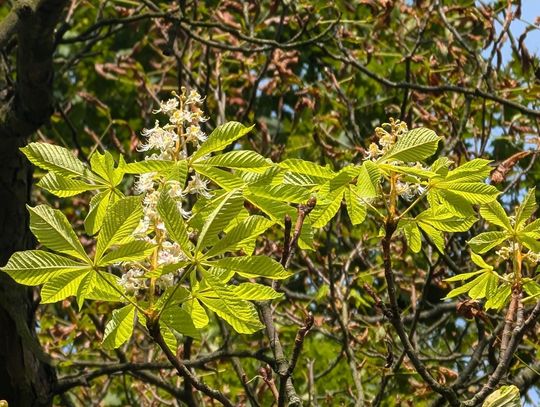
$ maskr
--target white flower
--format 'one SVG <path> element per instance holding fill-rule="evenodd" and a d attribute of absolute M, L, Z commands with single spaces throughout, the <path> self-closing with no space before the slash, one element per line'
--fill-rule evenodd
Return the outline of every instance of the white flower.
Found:
<path fill-rule="evenodd" d="M 172 272 L 167 274 L 163 275 L 156 280 L 156 285 L 163 291 L 170 287 L 174 285 L 174 282 L 175 276 Z"/>
<path fill-rule="evenodd" d="M 179 100 L 175 98 L 170 98 L 172 99 L 169 99 L 165 102 L 161 101 L 160 104 L 160 108 L 156 110 L 153 110 L 152 113 L 156 114 L 161 112 L 167 114 L 171 113 L 177 109 L 179 104 Z"/>
<path fill-rule="evenodd" d="M 177 243 L 173 243 L 166 241 L 162 243 L 161 251 L 159 251 L 158 262 L 159 265 L 164 265 L 177 263 L 181 261 L 186 260 L 186 256 L 180 247 Z"/>
<path fill-rule="evenodd" d="M 170 181 L 166 183 L 168 187 L 168 192 L 171 198 L 176 199 L 180 199 L 184 197 L 183 184 L 177 181 Z"/>
<path fill-rule="evenodd" d="M 200 104 L 203 102 L 204 98 L 202 98 L 200 94 L 194 89 L 192 89 L 186 99 L 186 104 Z"/>
<path fill-rule="evenodd" d="M 195 125 L 192 125 L 188 127 L 186 131 L 186 135 L 189 141 L 195 141 L 204 142 L 207 138 L 204 132 L 201 131 L 200 127 Z"/>
<path fill-rule="evenodd" d="M 198 173 L 195 173 L 190 180 L 186 189 L 189 193 L 194 194 L 198 194 L 202 196 L 207 199 L 212 198 L 212 194 L 209 191 L 207 187 L 208 181 L 202 179 Z"/>
<path fill-rule="evenodd" d="M 140 194 L 149 192 L 153 191 L 154 187 L 154 176 L 158 173 L 152 172 L 148 173 L 144 173 L 139 175 L 137 181 L 135 182 L 134 189 L 136 194 Z"/>
<path fill-rule="evenodd" d="M 125 273 L 119 280 L 119 284 L 125 289 L 126 294 L 133 295 L 138 295 L 139 291 L 145 288 L 145 281 L 141 278 L 144 274 L 144 271 L 138 268 L 132 268 Z"/>
<path fill-rule="evenodd" d="M 186 110 L 175 110 L 171 115 L 169 120 L 171 124 L 177 125 L 181 125 L 185 123 L 191 123 L 193 119 L 193 115 L 190 111 Z"/>

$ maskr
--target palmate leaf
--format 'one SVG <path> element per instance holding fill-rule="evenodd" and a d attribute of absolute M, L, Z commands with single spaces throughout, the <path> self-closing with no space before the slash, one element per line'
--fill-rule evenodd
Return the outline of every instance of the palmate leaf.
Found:
<path fill-rule="evenodd" d="M 193 249 L 193 245 L 189 239 L 189 237 L 184 220 L 174 199 L 168 193 L 167 189 L 164 189 L 160 195 L 157 206 L 157 209 L 165 225 L 167 232 L 173 241 L 177 242 L 186 255 L 190 256 Z"/>
<path fill-rule="evenodd" d="M 137 162 L 129 163 L 124 166 L 121 170 L 126 174 L 140 174 L 152 172 L 158 172 L 170 170 L 175 164 L 175 162 L 170 160 L 161 160 L 148 160 Z"/>
<path fill-rule="evenodd" d="M 419 253 L 421 249 L 421 234 L 420 230 L 418 226 L 415 222 L 411 221 L 400 222 L 398 226 L 402 231 L 407 241 L 409 247 L 413 253 Z"/>
<path fill-rule="evenodd" d="M 89 211 L 84 221 L 84 225 L 86 233 L 91 236 L 95 235 L 101 227 L 106 213 L 110 203 L 114 198 L 114 194 L 111 190 L 107 190 L 99 193 L 93 196 L 90 202 L 90 206 Z"/>
<path fill-rule="evenodd" d="M 469 293 L 468 294 L 470 298 L 475 299 L 489 298 L 493 296 L 497 289 L 499 281 L 498 276 L 492 272 L 486 271 L 481 274 L 472 280 L 461 286 L 450 291 L 445 298 L 447 299 L 455 297 L 461 294 Z"/>
<path fill-rule="evenodd" d="M 522 203 L 519 206 L 516 212 L 516 229 L 520 229 L 532 215 L 533 215 L 537 208 L 535 196 L 535 188 L 531 188 L 528 192 Z"/>
<path fill-rule="evenodd" d="M 196 327 L 189 313 L 183 309 L 178 306 L 172 307 L 167 307 L 163 312 L 161 316 L 161 321 L 170 329 L 174 330 L 180 334 L 188 336 L 196 339 L 200 339 L 201 335 L 199 331 Z"/>
<path fill-rule="evenodd" d="M 237 190 L 233 190 L 223 196 L 221 201 L 215 209 L 210 213 L 203 226 L 199 235 L 196 250 L 197 251 L 212 244 L 216 240 L 219 233 L 222 232 L 243 207 L 243 198 L 241 192 Z"/>
<path fill-rule="evenodd" d="M 262 197 L 273 200 L 291 203 L 298 203 L 298 204 L 307 202 L 310 198 L 311 194 L 308 190 L 298 186 L 287 184 L 283 184 L 275 186 L 252 186 L 248 187 L 250 193 L 257 197 Z"/>
<path fill-rule="evenodd" d="M 445 177 L 445 180 L 451 182 L 453 181 L 469 183 L 472 182 L 484 182 L 489 175 L 491 171 L 489 165 L 491 162 L 490 160 L 480 159 L 474 159 L 467 162 L 448 172 Z"/>
<path fill-rule="evenodd" d="M 114 244 L 120 243 L 125 239 L 129 237 L 137 227 L 142 216 L 142 207 L 140 197 L 127 197 L 118 201 L 109 208 L 105 216 L 102 227 L 99 233 L 96 249 L 95 262 L 98 264 L 105 251 Z"/>
<path fill-rule="evenodd" d="M 507 232 L 501 231 L 492 231 L 488 232 L 485 232 L 478 235 L 469 240 L 468 243 L 472 250 L 476 252 L 481 254 L 486 252 L 502 243 L 506 241 L 510 236 Z"/>
<path fill-rule="evenodd" d="M 102 344 L 105 349 L 114 349 L 119 347 L 127 341 L 132 335 L 135 322 L 136 308 L 131 304 L 129 304 L 124 307 L 113 311 L 112 319 L 106 325 Z"/>
<path fill-rule="evenodd" d="M 239 333 L 250 334 L 256 332 L 264 327 L 259 320 L 257 312 L 253 304 L 247 301 L 237 298 L 231 288 L 223 284 L 211 274 L 205 273 L 205 281 L 211 289 L 197 294 L 198 299 L 207 307 L 232 326 L 235 331 Z"/>
<path fill-rule="evenodd" d="M 27 207 L 30 213 L 30 228 L 32 232 L 36 237 L 40 243 L 52 250 L 78 258 L 84 261 L 88 261 L 88 257 L 84 249 L 78 239 L 69 222 L 60 210 L 53 209 L 45 205 L 40 205 L 33 208 L 28 206 Z"/>
<path fill-rule="evenodd" d="M 434 131 L 424 128 L 418 128 L 409 131 L 400 137 L 391 149 L 379 159 L 381 162 L 396 161 L 411 162 L 422 161 L 431 156 L 436 152 L 440 138 Z"/>
<path fill-rule="evenodd" d="M 345 191 L 345 200 L 347 207 L 347 211 L 352 224 L 357 225 L 361 223 L 365 220 L 367 212 L 366 206 L 359 193 L 357 188 L 351 185 Z"/>
<path fill-rule="evenodd" d="M 97 150 L 92 155 L 90 159 L 90 163 L 92 171 L 97 174 L 104 179 L 109 181 L 112 185 L 116 186 L 119 181 L 121 181 L 123 173 L 119 178 L 115 173 L 115 163 L 114 159 L 111 154 L 106 150 L 104 154 L 100 154 Z"/>
<path fill-rule="evenodd" d="M 243 179 L 239 176 L 230 172 L 215 167 L 209 166 L 202 164 L 194 164 L 193 167 L 196 171 L 198 173 L 208 178 L 217 185 L 222 188 L 227 192 L 236 189 L 241 188 L 245 183 Z"/>
<path fill-rule="evenodd" d="M 316 228 L 320 228 L 325 226 L 336 214 L 340 208 L 343 198 L 344 193 L 348 188 L 347 186 L 343 186 L 333 191 L 328 195 L 324 196 L 319 196 L 317 199 L 317 204 L 309 216 L 312 226 Z"/>
<path fill-rule="evenodd" d="M 315 163 L 299 159 L 286 159 L 278 164 L 278 166 L 290 172 L 295 174 L 304 175 L 308 177 L 308 179 L 315 180 L 319 179 L 328 180 L 333 178 L 337 175 L 331 169 L 327 167 L 323 167 Z"/>
<path fill-rule="evenodd" d="M 512 226 L 510 220 L 506 214 L 504 209 L 499 202 L 494 201 L 484 205 L 480 207 L 480 215 L 485 219 L 492 224 L 502 227 L 510 232 L 512 230 Z"/>
<path fill-rule="evenodd" d="M 67 178 L 78 177 L 97 180 L 100 178 L 92 174 L 90 170 L 68 150 L 62 147 L 45 143 L 30 143 L 21 150 L 32 163 L 38 167 L 55 173 Z"/>
<path fill-rule="evenodd" d="M 100 266 L 107 266 L 115 263 L 131 261 L 130 262 L 145 260 L 154 250 L 156 245 L 140 240 L 134 240 L 136 241 L 129 242 L 109 252 L 102 257 L 98 264 Z"/>
<path fill-rule="evenodd" d="M 444 207 L 440 206 L 435 208 L 431 208 L 419 214 L 415 219 L 419 225 L 424 224 L 428 225 L 438 230 L 448 232 L 464 232 L 470 229 L 471 226 L 477 221 L 476 217 L 472 216 L 465 218 L 456 216 Z"/>
<path fill-rule="evenodd" d="M 209 321 L 209 318 L 204 308 L 196 298 L 191 298 L 193 299 L 187 301 L 182 305 L 183 309 L 187 312 L 191 319 L 194 325 L 197 329 L 201 329 L 208 325 Z"/>
<path fill-rule="evenodd" d="M 485 400 L 482 407 L 521 407 L 520 393 L 518 388 L 514 385 L 509 385 L 507 386 L 503 386 L 489 395 Z"/>
<path fill-rule="evenodd" d="M 363 198 L 374 198 L 379 196 L 379 188 L 381 177 L 381 172 L 378 165 L 369 160 L 364 162 L 358 171 L 356 186 L 358 194 Z"/>
<path fill-rule="evenodd" d="M 219 126 L 210 134 L 208 138 L 192 156 L 194 161 L 210 153 L 220 151 L 236 140 L 244 136 L 252 130 L 254 126 L 247 127 L 238 122 L 232 121 Z"/>
<path fill-rule="evenodd" d="M 252 300 L 256 301 L 271 300 L 283 297 L 283 293 L 277 293 L 273 288 L 261 284 L 251 283 L 243 283 L 236 286 L 230 286 L 236 297 L 245 300 Z"/>
<path fill-rule="evenodd" d="M 88 269 L 77 270 L 59 274 L 46 282 L 41 289 L 41 303 L 52 303 L 60 301 L 72 296 L 76 296 L 83 281 L 92 271 L 89 267 Z"/>
<path fill-rule="evenodd" d="M 11 257 L 8 262 L 1 270 L 5 272 L 18 283 L 30 286 L 36 286 L 45 283 L 60 273 L 65 272 L 87 270 L 89 265 L 78 262 L 68 258 L 51 253 L 39 250 L 29 250 L 14 253 Z"/>
<path fill-rule="evenodd" d="M 275 221 L 270 220 L 262 216 L 256 215 L 252 215 L 241 221 L 235 226 L 227 232 L 225 236 L 214 244 L 205 254 L 204 258 L 210 258 L 228 251 L 234 251 L 248 244 L 262 234 L 262 233 L 275 224 Z"/>
<path fill-rule="evenodd" d="M 214 166 L 235 169 L 250 170 L 248 171 L 259 173 L 264 173 L 268 168 L 274 164 L 270 160 L 253 151 L 241 150 L 243 151 L 233 151 L 208 158 L 203 161 L 198 161 L 207 166 Z"/>
<path fill-rule="evenodd" d="M 228 257 L 217 260 L 205 262 L 210 266 L 227 270 L 233 271 L 242 276 L 247 278 L 264 277 L 271 279 L 284 279 L 289 277 L 293 274 L 284 269 L 282 265 L 269 257 L 261 255 L 261 256 Z"/>
<path fill-rule="evenodd" d="M 79 180 L 67 178 L 58 174 L 50 172 L 45 175 L 36 185 L 59 197 L 70 197 L 91 190 L 98 190 L 106 188 L 107 186 L 103 184 L 90 184 Z"/>
<path fill-rule="evenodd" d="M 511 289 L 510 285 L 506 284 L 501 284 L 493 294 L 493 295 L 488 298 L 484 305 L 486 310 L 493 309 L 499 310 L 503 308 L 508 302 L 510 298 L 511 294 Z"/>

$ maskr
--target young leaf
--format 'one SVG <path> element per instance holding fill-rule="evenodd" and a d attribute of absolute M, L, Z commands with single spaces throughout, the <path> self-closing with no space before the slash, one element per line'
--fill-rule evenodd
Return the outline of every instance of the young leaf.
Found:
<path fill-rule="evenodd" d="M 272 279 L 284 279 L 289 277 L 293 274 L 284 269 L 282 265 L 269 257 L 265 256 L 245 256 L 241 257 L 228 257 L 213 261 L 208 261 L 207 264 L 213 267 L 234 271 L 240 275 L 247 278 L 264 277 Z"/>
<path fill-rule="evenodd" d="M 91 236 L 95 235 L 101 227 L 106 213 L 108 208 L 111 201 L 111 197 L 114 193 L 110 190 L 106 190 L 101 192 L 97 194 L 91 199 L 90 204 L 90 208 L 88 213 L 84 221 L 84 225 L 86 233 Z"/>
<path fill-rule="evenodd" d="M 114 250 L 110 251 L 106 255 L 102 257 L 98 264 L 100 266 L 107 266 L 116 263 L 129 261 L 131 262 L 144 260 L 146 258 L 153 252 L 155 245 L 141 240 L 134 240 L 118 247 Z"/>
<path fill-rule="evenodd" d="M 238 213 L 241 209 L 243 205 L 243 198 L 241 192 L 237 190 L 233 190 L 222 197 L 221 201 L 219 204 L 208 217 L 199 235 L 196 250 L 198 251 L 202 248 L 210 245 L 217 239 L 217 235 L 224 230 L 231 221 Z"/>
<path fill-rule="evenodd" d="M 493 201 L 484 205 L 480 209 L 480 215 L 489 222 L 495 225 L 500 226 L 509 231 L 512 231 L 512 226 L 508 217 L 504 209 L 499 202 Z"/>
<path fill-rule="evenodd" d="M 399 222 L 403 225 L 401 227 L 405 236 L 410 249 L 414 253 L 419 253 L 422 247 L 421 240 L 421 233 L 418 227 L 414 222 L 409 221 L 407 222 Z"/>
<path fill-rule="evenodd" d="M 33 208 L 28 206 L 27 207 L 30 213 L 30 228 L 32 232 L 36 237 L 40 243 L 52 250 L 70 255 L 84 261 L 88 261 L 88 257 L 84 249 L 78 239 L 69 222 L 60 210 L 53 209 L 45 205 L 40 205 Z"/>
<path fill-rule="evenodd" d="M 84 279 L 92 270 L 90 269 L 81 269 L 59 274 L 45 283 L 41 291 L 41 303 L 51 303 L 60 301 L 77 294 L 80 285 Z"/>
<path fill-rule="evenodd" d="M 205 258 L 209 258 L 228 251 L 234 251 L 248 244 L 262 234 L 262 233 L 275 224 L 275 222 L 264 217 L 256 215 L 252 215 L 238 223 L 238 224 L 228 231 L 225 236 L 214 244 L 205 254 Z"/>
<path fill-rule="evenodd" d="M 59 197 L 70 197 L 87 191 L 106 188 L 106 186 L 102 184 L 98 185 L 89 184 L 85 182 L 74 179 L 67 178 L 61 175 L 50 172 L 45 175 L 36 185 Z"/>
<path fill-rule="evenodd" d="M 45 143 L 30 143 L 25 147 L 20 149 L 34 165 L 43 169 L 50 171 L 67 178 L 71 178 L 77 176 L 85 178 L 96 179 L 93 175 L 81 161 L 74 157 L 70 151 L 62 147 Z"/>
<path fill-rule="evenodd" d="M 499 310 L 503 308 L 507 303 L 510 297 L 511 293 L 511 287 L 506 284 L 501 284 L 497 289 L 487 300 L 484 306 L 486 310 L 495 309 Z"/>
<path fill-rule="evenodd" d="M 518 229 L 533 215 L 537 208 L 535 196 L 535 188 L 532 188 L 527 194 L 523 201 L 516 211 L 516 228 Z"/>
<path fill-rule="evenodd" d="M 191 318 L 194 325 L 197 329 L 201 329 L 208 325 L 209 319 L 207 314 L 204 308 L 197 299 L 193 298 L 181 305 Z"/>
<path fill-rule="evenodd" d="M 138 225 L 143 212 L 142 209 L 140 197 L 128 197 L 120 200 L 111 206 L 105 216 L 102 227 L 99 234 L 96 250 L 95 261 L 98 263 L 106 250 L 111 246 L 120 242 L 131 235 Z"/>
<path fill-rule="evenodd" d="M 124 166 L 122 170 L 126 174 L 140 174 L 152 172 L 159 172 L 169 170 L 175 165 L 175 161 L 161 160 L 148 160 L 137 162 L 129 163 Z"/>
<path fill-rule="evenodd" d="M 434 131 L 424 128 L 417 128 L 409 131 L 400 137 L 391 149 L 379 159 L 383 162 L 394 161 L 412 162 L 422 161 L 431 156 L 436 152 L 440 138 Z"/>
<path fill-rule="evenodd" d="M 0 269 L 5 272 L 18 283 L 30 286 L 36 286 L 44 283 L 56 276 L 58 273 L 88 269 L 88 264 L 83 264 L 68 258 L 51 253 L 39 250 L 29 250 L 14 253 L 11 257 L 6 265 Z"/>
<path fill-rule="evenodd" d="M 345 200 L 347 207 L 347 211 L 353 225 L 357 225 L 361 223 L 365 220 L 367 212 L 366 207 L 363 200 L 358 192 L 357 188 L 351 186 L 345 190 Z"/>
<path fill-rule="evenodd" d="M 172 240 L 178 243 L 186 255 L 190 255 L 193 249 L 193 245 L 189 239 L 189 237 L 184 220 L 178 209 L 177 203 L 170 196 L 167 190 L 165 188 L 160 195 L 157 206 L 157 209 L 165 225 L 165 227 Z"/>
<path fill-rule="evenodd" d="M 498 231 L 491 231 L 482 233 L 474 237 L 468 241 L 469 246 L 477 253 L 481 254 L 486 252 L 504 242 L 509 238 L 508 232 Z"/>
<path fill-rule="evenodd" d="M 135 322 L 135 307 L 131 304 L 129 304 L 124 307 L 113 311 L 112 319 L 107 323 L 102 344 L 105 349 L 115 349 L 119 347 L 127 341 L 131 337 Z"/>
<path fill-rule="evenodd" d="M 509 385 L 507 386 L 503 386 L 489 395 L 485 400 L 482 407 L 521 407 L 520 393 L 518 388 L 514 385 Z"/>
<path fill-rule="evenodd" d="M 264 173 L 268 167 L 272 166 L 272 162 L 268 159 L 253 151 L 241 150 L 243 151 L 233 151 L 208 158 L 201 162 L 208 166 L 214 166 L 235 169 L 241 169 L 259 173 Z"/>
<path fill-rule="evenodd" d="M 234 141 L 244 136 L 252 130 L 255 126 L 246 127 L 240 123 L 232 121 L 217 127 L 209 136 L 208 138 L 192 156 L 194 161 L 210 153 L 223 150 L 223 149 Z"/>
<path fill-rule="evenodd" d="M 257 300 L 255 301 L 271 300 L 283 297 L 283 293 L 279 293 L 270 287 L 261 284 L 251 283 L 243 283 L 236 286 L 232 286 L 232 291 L 235 293 L 236 297 L 245 300 Z"/>
<path fill-rule="evenodd" d="M 162 313 L 161 320 L 167 327 L 181 334 L 197 339 L 201 339 L 201 335 L 199 331 L 195 326 L 191 317 L 188 312 L 181 308 L 177 306 L 175 307 L 169 307 Z"/>

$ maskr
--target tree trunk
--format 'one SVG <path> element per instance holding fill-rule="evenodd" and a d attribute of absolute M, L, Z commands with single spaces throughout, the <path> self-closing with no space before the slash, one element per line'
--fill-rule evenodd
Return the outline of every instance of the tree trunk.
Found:
<path fill-rule="evenodd" d="M 15 2 L 11 12 L 0 22 L 0 48 L 3 49 L 16 38 L 17 62 L 17 78 L 14 88 L 4 94 L 13 95 L 11 99 L 3 102 L 0 112 L 0 265 L 4 265 L 14 251 L 29 249 L 35 245 L 28 227 L 29 217 L 25 205 L 30 202 L 30 194 L 32 183 L 32 166 L 18 149 L 26 144 L 27 138 L 48 120 L 53 111 L 52 82 L 53 75 L 54 29 L 68 0 L 27 0 Z M 0 400 L 5 399 L 13 407 L 48 406 L 52 405 L 52 387 L 56 379 L 55 371 L 41 349 L 35 333 L 36 324 L 34 315 L 35 305 L 32 289 L 18 285 L 4 273 L 0 273 Z"/>

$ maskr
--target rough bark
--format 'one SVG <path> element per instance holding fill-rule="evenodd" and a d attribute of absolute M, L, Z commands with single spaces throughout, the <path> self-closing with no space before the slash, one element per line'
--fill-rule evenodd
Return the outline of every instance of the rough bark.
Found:
<path fill-rule="evenodd" d="M 30 248 L 35 244 L 28 229 L 28 216 L 25 206 L 29 201 L 32 179 L 32 167 L 18 149 L 26 143 L 29 136 L 47 121 L 53 111 L 52 90 L 54 39 L 54 29 L 67 2 L 63 0 L 41 0 L 37 1 L 19 1 L 8 16 L 0 24 L 0 48 L 12 41 L 17 41 L 17 78 L 14 89 L 6 93 L 13 95 L 10 100 L 5 102 L 0 113 L 0 265 L 4 265 L 13 252 Z M 6 275 L 0 272 L 0 399 L 5 399 L 13 406 L 47 406 L 52 404 L 51 388 L 56 378 L 54 370 L 49 364 L 47 356 L 41 350 L 35 334 L 33 291 L 14 282 Z"/>

